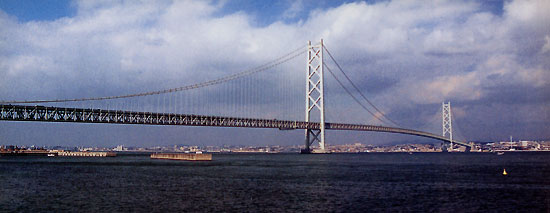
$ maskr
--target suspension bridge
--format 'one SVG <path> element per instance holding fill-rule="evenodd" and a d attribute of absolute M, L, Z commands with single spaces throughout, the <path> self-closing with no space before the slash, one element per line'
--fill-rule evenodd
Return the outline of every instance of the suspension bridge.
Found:
<path fill-rule="evenodd" d="M 0 120 L 9 121 L 62 122 L 110 124 L 168 125 L 226 127 L 253 128 L 273 128 L 283 130 L 291 130 L 300 129 L 305 130 L 305 147 L 302 153 L 324 153 L 330 151 L 325 149 L 325 130 L 344 130 L 394 133 L 419 136 L 439 140 L 447 143 L 463 146 L 470 150 L 470 145 L 465 142 L 452 139 L 452 132 L 450 103 L 443 105 L 443 135 L 404 128 L 389 118 L 361 92 L 359 88 L 345 72 L 321 40 L 321 42 L 313 45 L 309 41 L 306 47 L 301 47 L 258 67 L 215 79 L 173 88 L 123 95 L 66 99 L 22 100 L 0 101 Z M 325 116 L 326 94 L 325 70 L 330 74 L 343 92 L 376 120 L 381 125 L 358 124 L 343 122 L 328 122 Z M 291 95 L 297 90 L 290 85 L 295 83 L 295 75 L 283 72 L 266 72 L 293 60 L 306 53 L 305 121 L 299 118 L 297 99 Z M 341 72 L 339 77 L 324 60 L 326 56 L 331 59 L 332 63 Z M 268 82 L 277 81 L 281 86 L 269 86 Z M 340 102 L 341 99 L 336 96 L 332 102 Z M 343 78 L 349 82 L 348 86 L 339 78 Z"/>

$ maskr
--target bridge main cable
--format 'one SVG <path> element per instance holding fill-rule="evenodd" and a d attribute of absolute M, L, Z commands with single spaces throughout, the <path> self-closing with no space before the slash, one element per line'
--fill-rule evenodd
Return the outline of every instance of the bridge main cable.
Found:
<path fill-rule="evenodd" d="M 398 127 L 400 126 L 400 125 L 396 123 L 396 122 L 389 118 L 370 101 L 353 82 L 348 76 L 326 47 L 327 46 L 323 46 L 323 47 L 326 51 L 331 59 L 335 64 L 340 71 L 348 81 L 366 102 L 371 106 L 384 118 L 385 118 L 394 125 Z M 384 124 L 385 122 L 379 118 L 381 116 L 377 116 L 369 110 L 354 97 L 344 86 L 330 69 L 328 69 L 331 74 L 337 81 L 356 102 L 357 102 L 366 110 L 378 120 L 382 121 Z"/>
<path fill-rule="evenodd" d="M 347 87 L 344 86 L 344 85 L 339 79 L 332 71 L 328 65 L 324 64 L 325 67 L 341 87 L 345 90 L 347 94 L 351 96 L 355 102 L 359 104 L 359 105 L 376 119 L 385 124 L 387 124 L 388 123 L 384 120 L 383 120 L 378 116 L 377 116 L 362 103 L 361 102 L 358 98 L 349 91 Z"/>
<path fill-rule="evenodd" d="M 43 100 L 25 100 L 1 101 L 0 99 L 0 104 L 19 104 L 42 103 L 50 103 L 73 102 L 92 101 L 107 100 L 128 98 L 135 97 L 155 95 L 175 92 L 195 89 L 214 85 L 223 83 L 268 70 L 275 67 L 279 65 L 287 62 L 303 54 L 306 52 L 305 45 L 300 47 L 288 53 L 269 62 L 254 68 L 247 70 L 234 74 L 226 76 L 216 79 L 194 84 L 184 86 L 180 87 L 162 90 L 139 93 L 115 96 L 94 97 L 88 98 L 65 99 Z"/>

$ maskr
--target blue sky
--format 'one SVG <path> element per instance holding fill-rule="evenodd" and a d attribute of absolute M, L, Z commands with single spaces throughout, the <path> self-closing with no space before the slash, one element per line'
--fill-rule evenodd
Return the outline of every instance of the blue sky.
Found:
<path fill-rule="evenodd" d="M 244 0 L 231 0 L 233 1 L 221 2 L 224 4 L 223 9 L 220 13 L 221 15 L 243 11 L 254 16 L 256 24 L 264 26 L 277 21 L 294 22 L 306 19 L 310 11 L 317 9 L 324 9 L 338 6 L 345 3 L 356 2 L 351 0 L 345 1 L 323 1 L 319 0 L 287 1 L 268 0 L 264 1 Z M 74 2 L 70 0 L 45 0 L 41 1 L 31 0 L 2 0 L 0 3 L 0 8 L 5 12 L 18 18 L 18 20 L 25 22 L 30 21 L 49 21 L 64 17 L 72 17 L 76 15 L 77 9 Z M 499 15 L 502 13 L 504 1 L 498 0 L 489 0 L 480 2 L 482 5 L 481 10 L 486 10 Z M 292 17 L 283 17 L 284 12 L 292 7 L 293 3 L 300 6 L 301 10 Z M 364 2 L 374 3 L 383 1 L 371 1 Z"/>
<path fill-rule="evenodd" d="M 349 1 L 264 1 L 238 0 L 224 2 L 220 1 L 213 3 L 224 3 L 223 10 L 219 12 L 222 15 L 243 11 L 254 16 L 257 25 L 267 25 L 276 21 L 281 21 L 281 15 L 295 2 L 297 2 L 303 9 L 302 13 L 297 13 L 296 16 L 284 18 L 284 21 L 296 21 L 307 18 L 308 12 L 313 9 L 321 8 L 334 7 Z M 55 0 L 33 1 L 25 0 L 21 1 L 15 0 L 4 0 L 0 2 L 0 8 L 5 12 L 18 18 L 18 20 L 25 22 L 30 21 L 49 21 L 64 17 L 72 17 L 76 15 L 77 9 L 73 1 L 67 0 Z"/>
<path fill-rule="evenodd" d="M 550 34 L 550 3 L 544 0 L 514 1 L 214 1 L 21 1 L 1 0 L 0 5 L 0 95 L 0 100 L 89 97 L 115 95 L 170 88 L 208 80 L 262 64 L 304 44 L 309 40 L 316 41 L 322 38 L 343 67 L 368 97 L 391 118 L 406 127 L 437 133 L 441 132 L 439 108 L 442 101 L 452 101 L 456 125 L 465 140 L 489 141 L 507 140 L 510 135 L 522 139 L 548 139 L 550 124 L 549 106 Z M 178 127 L 117 126 L 0 122 L 0 143 L 58 145 L 124 145 L 218 144 L 302 144 L 303 131 L 254 130 Z M 278 104 L 294 101 L 299 102 L 296 111 L 284 112 L 276 107 L 258 103 L 240 103 L 243 117 L 250 109 L 261 106 L 266 115 L 280 119 L 286 118 L 303 119 L 302 94 L 303 60 L 296 59 L 277 68 L 277 81 L 259 82 L 270 85 L 270 98 Z M 356 123 L 381 124 L 352 103 L 331 79 L 330 84 L 330 119 Z M 350 143 L 359 142 L 375 144 L 409 142 L 438 143 L 417 137 L 374 133 L 330 132 L 330 143 Z M 258 94 L 252 93 L 247 95 L 230 93 L 234 88 L 221 87 L 196 93 L 212 95 L 207 105 L 219 105 L 221 101 L 258 98 Z M 278 97 L 275 91 L 284 92 L 290 97 Z M 245 79 L 234 83 L 251 83 Z M 251 77 L 259 81 L 265 76 Z"/>
<path fill-rule="evenodd" d="M 1 0 L 0 3 L 0 8 L 5 12 L 18 18 L 21 22 L 34 21 L 49 21 L 64 17 L 71 17 L 75 15 L 76 11 L 71 1 L 59 0 L 30 1 L 5 0 Z"/>

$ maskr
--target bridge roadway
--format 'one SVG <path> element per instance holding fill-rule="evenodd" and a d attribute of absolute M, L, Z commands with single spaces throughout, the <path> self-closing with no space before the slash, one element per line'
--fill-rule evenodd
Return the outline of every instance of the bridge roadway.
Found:
<path fill-rule="evenodd" d="M 208 126 L 217 127 L 234 127 L 257 128 L 277 128 L 282 130 L 299 129 L 319 129 L 319 123 L 315 122 L 295 121 L 268 119 L 244 118 L 185 114 L 163 113 L 143 112 L 112 110 L 52 107 L 40 106 L 12 105 L 0 105 L 0 120 L 13 121 L 30 121 L 53 122 L 105 123 L 114 124 L 133 124 L 156 125 Z M 395 133 L 413 135 L 435 139 L 450 143 L 449 139 L 442 136 L 426 132 L 402 128 L 357 124 L 329 123 L 325 123 L 325 128 L 329 130 L 344 130 L 367 131 Z M 470 146 L 464 142 L 453 140 L 454 143 L 470 148 Z"/>

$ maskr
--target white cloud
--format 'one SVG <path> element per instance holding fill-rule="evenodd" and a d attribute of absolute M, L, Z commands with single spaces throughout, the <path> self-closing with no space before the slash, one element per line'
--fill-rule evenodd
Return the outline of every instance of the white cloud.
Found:
<path fill-rule="evenodd" d="M 323 37 L 332 50 L 345 60 L 356 61 L 369 56 L 384 57 L 375 61 L 380 67 L 388 64 L 403 64 L 408 70 L 386 68 L 384 72 L 388 75 L 412 77 L 409 81 L 415 81 L 415 76 L 426 82 L 430 88 L 442 90 L 447 95 L 454 94 L 449 88 L 463 89 L 455 86 L 445 86 L 437 81 L 444 79 L 453 82 L 468 81 L 470 74 L 463 74 L 463 67 L 451 67 L 453 61 L 470 59 L 487 60 L 491 55 L 514 48 L 513 43 L 505 34 L 513 30 L 502 26 L 508 20 L 532 21 L 536 17 L 544 19 L 548 16 L 539 9 L 549 6 L 545 1 L 516 1 L 505 5 L 505 17 L 498 17 L 486 12 L 479 12 L 479 4 L 448 1 L 441 1 L 425 4 L 409 1 L 393 1 L 374 4 L 358 3 L 345 4 L 337 8 L 314 11 L 304 23 L 292 24 L 274 23 L 265 27 L 254 27 L 250 25 L 252 18 L 242 12 L 219 17 L 213 14 L 222 9 L 222 4 L 215 5 L 202 1 L 178 1 L 173 3 L 139 2 L 92 2 L 82 1 L 77 3 L 78 12 L 75 17 L 46 22 L 17 23 L 4 16 L 2 20 L 3 25 L 10 27 L 2 44 L 2 48 L 15 51 L 3 54 L 2 65 L 12 72 L 21 69 L 21 60 L 11 60 L 15 58 L 33 58 L 38 61 L 52 61 L 47 69 L 53 75 L 64 75 L 74 72 L 82 66 L 93 64 L 94 76 L 100 76 L 107 72 L 121 72 L 145 81 L 192 77 L 210 78 L 221 74 L 221 67 L 233 72 L 244 64 L 255 65 L 272 58 L 267 52 L 281 53 L 295 45 Z M 32 68 L 24 68 L 30 73 L 38 73 L 46 69 L 36 66 Z M 298 11 L 302 9 L 300 1 L 290 6 L 289 11 Z M 481 98 L 482 91 L 472 92 L 471 98 Z M 442 66 L 450 66 L 447 71 L 434 70 Z M 116 70 L 97 70 L 106 67 Z M 197 70 L 210 71 L 197 74 Z M 364 70 L 351 70 L 351 72 L 361 72 Z M 373 70 L 377 75 L 382 71 Z M 462 54 L 471 56 L 454 56 Z"/>
<path fill-rule="evenodd" d="M 547 26 L 549 25 L 547 21 L 550 17 L 550 15 L 548 12 L 550 9 L 550 2 L 545 0 L 524 0 L 522 1 L 512 1 L 506 4 L 505 5 L 505 9 L 508 17 L 515 20 L 526 23 L 535 24 L 544 24 Z"/>

